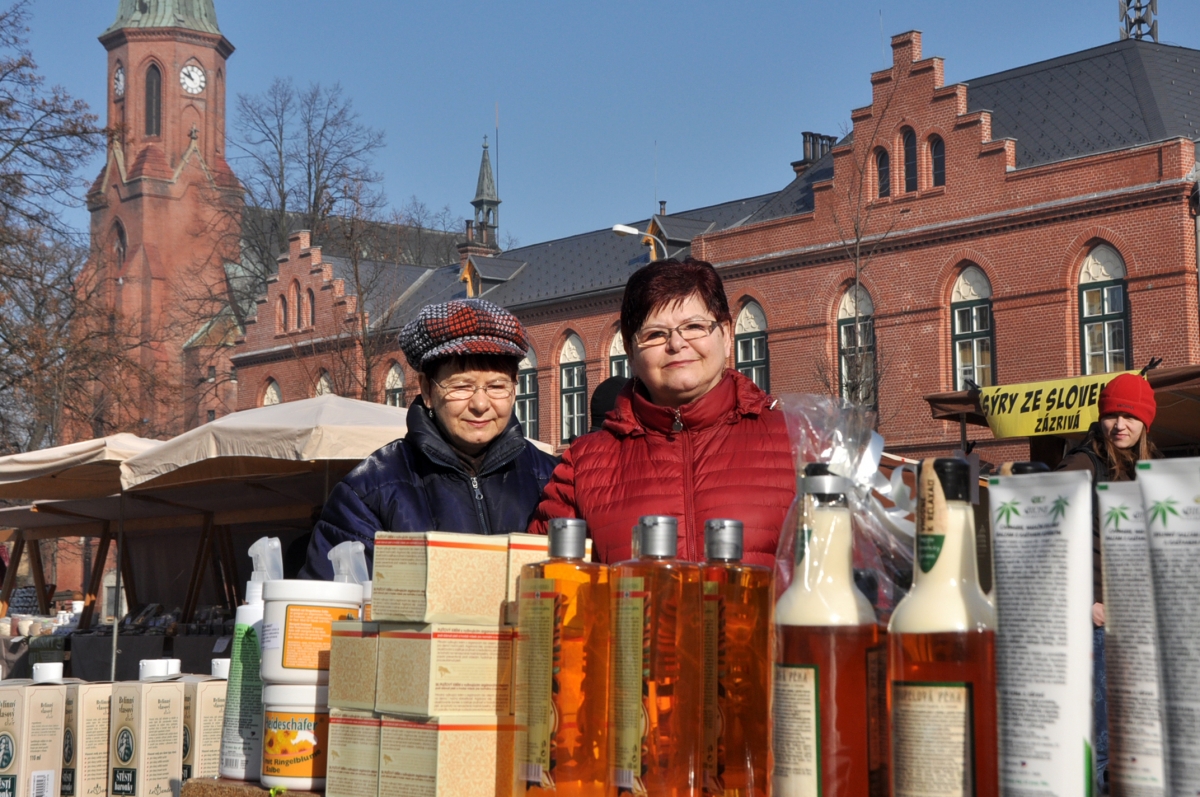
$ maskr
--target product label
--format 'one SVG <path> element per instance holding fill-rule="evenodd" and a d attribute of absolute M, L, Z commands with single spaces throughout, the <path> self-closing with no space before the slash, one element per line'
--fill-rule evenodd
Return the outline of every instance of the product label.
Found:
<path fill-rule="evenodd" d="M 969 797 L 974 794 L 973 708 L 971 685 L 964 683 L 930 683 L 894 681 L 892 687 L 893 759 L 894 797 Z"/>
<path fill-rule="evenodd" d="M 775 757 L 773 794 L 779 797 L 821 797 L 821 752 L 819 686 L 819 675 L 817 667 L 776 664 L 774 670 L 773 699 L 774 733 L 773 745 Z"/>
<path fill-rule="evenodd" d="M 644 646 L 646 642 L 646 594 L 643 578 L 620 578 L 613 581 L 614 608 L 613 625 L 613 642 L 615 649 L 612 689 L 614 694 L 612 726 L 615 734 L 613 769 L 615 785 L 620 793 L 643 795 L 647 793 L 642 777 L 644 773 L 642 761 L 643 730 L 646 725 L 644 715 L 643 684 L 647 674 L 644 669 Z"/>
<path fill-rule="evenodd" d="M 722 725 L 720 693 L 723 689 L 725 642 L 724 609 L 719 582 L 706 580 L 703 585 L 704 661 L 704 728 L 705 732 L 704 765 L 705 789 L 711 794 L 724 794 L 725 790 L 722 780 L 724 762 L 720 747 Z"/>
<path fill-rule="evenodd" d="M 937 534 L 918 534 L 916 538 L 917 550 L 917 559 L 922 572 L 927 574 L 935 565 L 943 547 L 945 535 Z"/>
<path fill-rule="evenodd" d="M 27 793 L 32 797 L 51 797 L 55 771 L 53 770 L 39 770 L 31 773 L 29 781 L 29 789 Z"/>
<path fill-rule="evenodd" d="M 888 790 L 887 782 L 876 784 L 876 773 L 886 778 L 887 703 L 887 651 L 885 645 L 868 649 L 866 654 L 868 742 L 868 768 L 872 775 L 872 794 L 886 794 Z"/>
<path fill-rule="evenodd" d="M 262 727 L 262 701 L 261 660 L 258 637 L 252 625 L 239 624 L 235 627 L 222 736 L 221 767 L 228 770 L 243 771 L 250 760 L 261 755 Z"/>
<path fill-rule="evenodd" d="M 74 797 L 75 791 L 75 768 L 63 768 L 60 786 L 60 797 Z"/>
<path fill-rule="evenodd" d="M 278 650 L 282 645 L 283 635 L 283 631 L 280 625 L 276 623 L 264 623 L 262 625 L 262 633 L 261 650 Z"/>
<path fill-rule="evenodd" d="M 0 777 L 0 797 L 15 797 L 16 793 L 16 775 L 4 775 Z"/>
<path fill-rule="evenodd" d="M 290 605 L 286 607 L 283 635 L 282 667 L 291 669 L 328 670 L 332 636 L 332 622 L 344 620 L 355 620 L 359 617 L 357 610 L 328 606 Z"/>
<path fill-rule="evenodd" d="M 519 607 L 519 672 L 523 705 L 519 707 L 528 731 L 520 777 L 531 786 L 553 789 L 554 748 L 557 717 L 553 703 L 553 682 L 557 673 L 556 648 L 556 602 L 558 597 L 553 579 L 530 579 L 522 578 L 520 582 Z"/>
<path fill-rule="evenodd" d="M 325 778 L 327 766 L 327 748 L 329 716 L 325 713 L 299 713 L 266 711 L 264 715 L 264 735 L 262 773 L 266 775 L 302 778 Z"/>

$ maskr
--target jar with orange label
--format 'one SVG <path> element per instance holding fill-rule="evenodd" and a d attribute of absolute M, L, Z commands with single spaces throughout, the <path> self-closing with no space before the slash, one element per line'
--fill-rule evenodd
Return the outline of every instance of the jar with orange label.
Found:
<path fill-rule="evenodd" d="M 332 622 L 359 619 L 362 600 L 362 588 L 360 584 L 303 580 L 274 580 L 264 583 L 263 596 L 265 603 L 261 644 L 262 653 L 261 670 L 263 681 L 268 684 L 314 685 L 327 683 L 332 636 Z"/>
<path fill-rule="evenodd" d="M 261 782 L 264 787 L 300 790 L 323 790 L 327 771 L 329 715 L 328 703 L 328 688 L 324 686 L 268 685 L 263 690 L 264 716 L 264 728 Z"/>

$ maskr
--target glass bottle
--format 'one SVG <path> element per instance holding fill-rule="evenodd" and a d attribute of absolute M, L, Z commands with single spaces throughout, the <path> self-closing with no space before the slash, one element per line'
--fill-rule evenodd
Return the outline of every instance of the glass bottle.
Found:
<path fill-rule="evenodd" d="M 705 523 L 706 564 L 703 569 L 704 579 L 705 712 L 704 789 L 709 794 L 730 797 L 749 797 L 768 794 L 770 737 L 769 720 L 771 653 L 772 572 L 769 568 L 743 563 L 743 524 L 737 520 L 711 519 Z"/>
<path fill-rule="evenodd" d="M 847 498 L 852 486 L 849 479 L 832 474 L 825 463 L 809 463 L 799 483 L 794 576 L 775 606 L 776 640 L 773 698 L 774 736 L 773 794 L 777 797 L 887 797 L 886 666 L 885 636 L 871 605 L 854 581 L 852 517 Z"/>
<path fill-rule="evenodd" d="M 559 795 L 563 797 L 603 797 L 607 792 L 608 767 L 609 652 L 611 598 L 608 566 L 584 560 L 588 526 L 582 519 L 551 519 L 549 526 L 549 560 L 522 566 L 519 588 L 517 725 L 527 728 L 524 746 L 517 752 L 520 757 L 519 780 L 525 795 Z"/>
<path fill-rule="evenodd" d="M 964 459 L 942 458 L 923 461 L 919 475 L 916 547 L 913 587 L 894 612 L 889 625 L 889 711 L 892 731 L 893 797 L 937 794 L 994 797 L 998 794 L 998 736 L 995 661 L 995 611 L 979 587 L 975 541 L 975 521 L 970 499 L 970 466 Z"/>
<path fill-rule="evenodd" d="M 640 519 L 640 556 L 611 566 L 613 606 L 612 619 L 612 782 L 617 794 L 650 795 L 654 797 L 699 797 L 702 784 L 704 640 L 702 618 L 702 577 L 700 565 L 677 559 L 677 520 L 668 516 L 647 516 Z"/>

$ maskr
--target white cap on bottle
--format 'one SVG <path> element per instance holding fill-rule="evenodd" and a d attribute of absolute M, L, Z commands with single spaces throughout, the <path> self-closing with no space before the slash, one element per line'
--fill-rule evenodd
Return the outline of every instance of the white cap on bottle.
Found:
<path fill-rule="evenodd" d="M 231 660 L 230 658 L 216 658 L 211 660 L 211 675 L 216 678 L 228 680 L 229 676 Z"/>
<path fill-rule="evenodd" d="M 33 679 L 34 683 L 58 683 L 62 681 L 63 675 L 63 662 L 39 662 L 33 664 Z"/>

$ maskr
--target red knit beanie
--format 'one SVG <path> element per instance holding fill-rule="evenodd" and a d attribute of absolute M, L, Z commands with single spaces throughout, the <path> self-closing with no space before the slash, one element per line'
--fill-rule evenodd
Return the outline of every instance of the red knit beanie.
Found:
<path fill-rule="evenodd" d="M 1146 379 L 1136 375 L 1126 373 L 1118 376 L 1109 382 L 1101 391 L 1099 399 L 1099 416 L 1124 413 L 1138 419 L 1147 427 L 1151 426 L 1156 414 L 1156 402 L 1153 390 Z"/>

